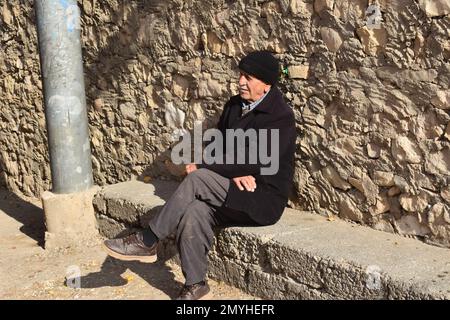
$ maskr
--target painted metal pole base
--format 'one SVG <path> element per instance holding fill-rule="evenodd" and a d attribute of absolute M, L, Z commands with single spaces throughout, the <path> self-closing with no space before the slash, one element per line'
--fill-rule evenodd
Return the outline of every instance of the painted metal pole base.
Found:
<path fill-rule="evenodd" d="M 86 191 L 64 195 L 57 194 L 47 191 L 43 193 L 41 198 L 44 210 L 45 222 L 47 229 L 45 236 L 45 250 L 63 249 L 92 246 L 99 244 L 100 238 L 98 231 L 93 204 L 93 197 L 102 189 L 96 186 Z"/>

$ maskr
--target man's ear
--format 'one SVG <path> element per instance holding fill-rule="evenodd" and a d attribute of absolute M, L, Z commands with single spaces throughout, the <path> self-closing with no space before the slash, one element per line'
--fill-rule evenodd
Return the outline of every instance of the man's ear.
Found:
<path fill-rule="evenodd" d="M 266 85 L 264 89 L 264 93 L 266 93 L 271 89 L 271 85 Z"/>

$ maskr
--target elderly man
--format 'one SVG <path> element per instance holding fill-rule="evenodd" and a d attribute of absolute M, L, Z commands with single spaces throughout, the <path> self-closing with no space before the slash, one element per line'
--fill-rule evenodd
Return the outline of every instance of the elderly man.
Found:
<path fill-rule="evenodd" d="M 155 262 L 158 242 L 175 232 L 185 284 L 177 300 L 193 300 L 204 298 L 210 290 L 206 281 L 207 267 L 207 255 L 214 239 L 214 227 L 243 226 L 264 226 L 276 223 L 280 218 L 287 203 L 290 186 L 292 185 L 296 132 L 293 112 L 283 99 L 282 94 L 276 86 L 279 74 L 279 64 L 273 55 L 265 51 L 257 51 L 247 55 L 239 62 L 239 95 L 233 97 L 226 103 L 218 124 L 218 128 L 226 140 L 226 130 L 276 130 L 277 141 L 258 138 L 259 147 L 271 148 L 276 144 L 278 167 L 276 174 L 266 175 L 262 174 L 264 165 L 259 157 L 256 163 L 229 163 L 225 161 L 209 164 L 187 164 L 186 169 L 188 174 L 162 209 L 149 223 L 149 228 L 125 238 L 106 240 L 104 244 L 109 255 L 122 260 L 136 260 L 144 262 Z M 244 154 L 247 160 L 251 151 L 247 144 L 238 149 L 234 149 L 235 154 Z"/>

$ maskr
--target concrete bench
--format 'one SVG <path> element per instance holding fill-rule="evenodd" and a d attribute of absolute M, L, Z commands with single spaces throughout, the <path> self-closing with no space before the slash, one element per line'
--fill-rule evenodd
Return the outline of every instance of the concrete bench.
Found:
<path fill-rule="evenodd" d="M 270 299 L 450 299 L 450 250 L 428 245 L 416 240 L 374 230 L 370 228 L 337 220 L 333 221 L 315 214 L 287 209 L 282 218 L 276 225 L 265 227 L 229 228 L 218 230 L 214 247 L 209 256 L 209 277 L 225 282 L 253 295 Z M 132 181 L 104 187 L 94 199 L 99 228 L 102 235 L 109 238 L 124 234 L 145 225 L 154 213 L 165 203 L 177 186 L 177 183 L 166 181 L 155 181 L 149 184 L 137 181 Z M 170 258 L 177 252 L 172 241 L 168 240 L 161 247 L 161 257 Z"/>

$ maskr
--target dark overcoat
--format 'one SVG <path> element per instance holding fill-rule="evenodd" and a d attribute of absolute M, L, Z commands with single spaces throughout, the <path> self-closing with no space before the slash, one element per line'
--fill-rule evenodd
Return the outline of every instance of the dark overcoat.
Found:
<path fill-rule="evenodd" d="M 288 196 L 293 182 L 296 133 L 295 118 L 292 110 L 286 103 L 279 89 L 275 85 L 260 104 L 250 112 L 242 116 L 241 96 L 234 96 L 225 105 L 218 124 L 218 128 L 222 133 L 223 137 L 226 137 L 226 129 L 269 129 L 279 129 L 279 141 L 271 141 L 269 133 L 266 148 L 271 151 L 271 143 L 278 143 L 279 149 L 279 169 L 274 175 L 261 175 L 261 168 L 270 166 L 264 165 L 258 155 L 256 164 L 250 164 L 247 158 L 246 164 L 216 164 L 202 164 L 197 167 L 209 169 L 227 178 L 231 178 L 251 175 L 255 177 L 257 186 L 254 192 L 243 191 L 239 190 L 235 183 L 231 182 L 227 197 L 223 206 L 233 209 L 246 212 L 256 222 L 261 225 L 270 225 L 275 223 L 280 219 L 288 200 Z M 249 153 L 251 149 L 248 139 L 244 150 L 233 151 Z M 225 139 L 224 148 L 224 154 L 226 145 Z"/>

